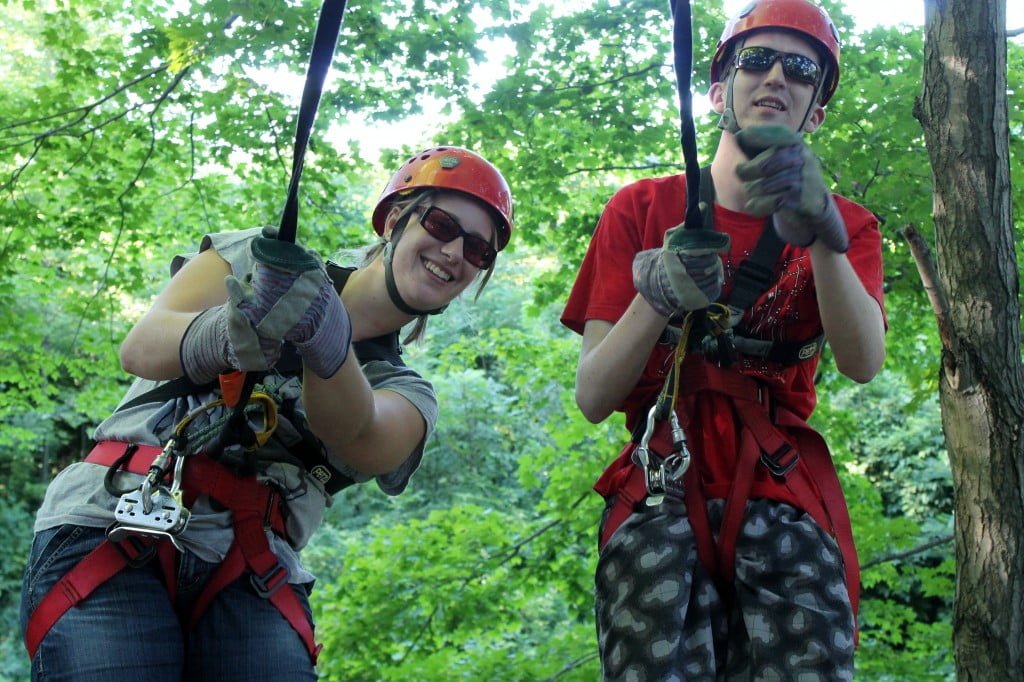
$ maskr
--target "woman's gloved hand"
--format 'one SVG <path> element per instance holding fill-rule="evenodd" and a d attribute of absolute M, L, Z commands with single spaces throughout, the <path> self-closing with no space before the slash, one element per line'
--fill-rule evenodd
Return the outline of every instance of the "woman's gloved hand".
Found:
<path fill-rule="evenodd" d="M 266 371 L 275 365 L 280 356 L 282 343 L 287 340 L 295 344 L 305 366 L 323 378 L 332 377 L 347 358 L 352 335 L 350 319 L 318 254 L 295 244 L 259 237 L 252 244 L 256 265 L 244 281 L 229 275 L 225 280 L 229 300 L 224 304 L 207 310 L 196 317 L 185 332 L 180 347 L 181 364 L 189 379 L 198 384 L 209 383 L 225 370 Z"/>
<path fill-rule="evenodd" d="M 260 338 L 278 339 L 294 343 L 303 359 L 304 366 L 323 378 L 331 378 L 348 357 L 352 333 L 350 318 L 319 255 L 315 252 L 298 245 L 273 239 L 259 238 L 253 241 L 252 249 L 256 262 L 251 278 L 246 283 L 230 277 L 227 282 L 229 295 Z"/>

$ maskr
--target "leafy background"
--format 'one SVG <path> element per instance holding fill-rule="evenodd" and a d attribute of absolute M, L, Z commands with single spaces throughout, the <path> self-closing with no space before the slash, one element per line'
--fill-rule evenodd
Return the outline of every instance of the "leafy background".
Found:
<path fill-rule="evenodd" d="M 589 487 L 626 439 L 619 416 L 595 427 L 578 415 L 572 396 L 578 340 L 558 324 L 558 315 L 603 204 L 617 187 L 636 178 L 681 171 L 668 10 L 664 0 L 542 4 L 511 1 L 367 0 L 350 3 L 304 171 L 300 235 L 306 243 L 328 254 L 367 243 L 369 211 L 390 170 L 417 149 L 441 142 L 471 147 L 494 161 L 511 180 L 517 200 L 517 234 L 480 301 L 461 301 L 432 323 L 426 342 L 406 349 L 407 361 L 435 382 L 444 412 L 424 465 L 405 494 L 388 499 L 370 485 L 342 492 L 305 556 L 319 577 L 314 599 L 324 680 L 594 680 L 597 676 L 591 597 L 599 500 Z M 119 341 L 166 281 L 170 256 L 193 248 L 203 233 L 276 222 L 288 181 L 296 103 L 319 6 L 305 0 L 150 2 L 5 0 L 0 9 L 0 354 L 0 572 L 0 679 L 25 679 L 28 670 L 16 623 L 20 582 L 35 509 L 50 478 L 89 450 L 91 429 L 116 403 L 127 382 L 116 360 Z M 905 25 L 857 31 L 842 2 L 824 1 L 844 36 L 842 85 L 813 143 L 838 191 L 872 208 L 883 220 L 889 336 L 886 369 L 869 386 L 855 386 L 823 362 L 815 422 L 830 438 L 849 500 L 864 569 L 860 680 L 952 679 L 950 608 L 953 590 L 951 486 L 936 398 L 938 345 L 930 310 L 899 228 L 908 224 L 930 233 L 931 174 L 913 107 L 921 87 L 922 31 Z M 694 3 L 695 92 L 706 92 L 707 58 L 725 21 L 721 1 Z M 1012 155 L 1019 158 L 1024 117 L 1019 100 L 1024 50 L 1011 40 L 1008 55 Z M 696 121 L 702 158 L 714 152 L 715 120 L 703 114 Z M 351 130 L 388 129 L 391 142 L 380 150 Z M 1021 185 L 1021 163 L 1013 161 L 1013 181 Z"/>

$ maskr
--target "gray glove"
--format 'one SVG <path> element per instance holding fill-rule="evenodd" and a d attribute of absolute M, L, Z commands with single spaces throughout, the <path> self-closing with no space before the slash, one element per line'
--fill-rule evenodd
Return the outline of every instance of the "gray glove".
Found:
<path fill-rule="evenodd" d="M 746 209 L 751 214 L 761 216 L 772 215 L 774 228 L 781 239 L 796 246 L 807 247 L 819 238 L 833 251 L 845 253 L 849 246 L 847 230 L 830 191 L 826 185 L 820 163 L 799 134 L 783 126 L 770 125 L 746 127 L 736 134 L 737 143 L 750 160 L 736 166 L 737 175 L 743 181 L 747 199 Z"/>
<path fill-rule="evenodd" d="M 255 320 L 252 327 L 260 338 L 282 339 L 294 343 L 303 359 L 304 365 L 322 378 L 331 378 L 348 357 L 352 334 L 350 318 L 318 254 L 295 244 L 260 237 L 253 242 L 252 251 L 257 262 L 249 283 L 228 280 L 229 294 L 249 320 Z"/>
<path fill-rule="evenodd" d="M 251 371 L 262 371 L 273 367 L 280 355 L 282 341 L 257 336 L 251 332 L 251 322 L 232 300 L 224 304 L 205 310 L 193 319 L 183 336 L 179 346 L 179 359 L 187 378 L 198 386 L 212 382 L 220 373 L 234 370 Z"/>
<path fill-rule="evenodd" d="M 195 318 L 184 334 L 180 347 L 181 364 L 189 380 L 201 384 L 211 381 L 221 372 L 236 369 L 244 371 L 263 371 L 273 368 L 280 356 L 282 342 L 286 340 L 295 344 L 307 367 L 323 378 L 333 376 L 347 358 L 352 334 L 350 319 L 318 255 L 300 246 L 259 237 L 252 246 L 256 264 L 251 274 L 243 281 L 230 275 L 224 279 L 229 299 L 227 303 L 205 311 Z"/>
<path fill-rule="evenodd" d="M 636 254 L 632 265 L 634 286 L 647 302 L 660 314 L 670 318 L 707 307 L 719 297 L 724 279 L 724 271 L 719 253 L 728 249 L 730 237 L 723 233 L 701 229 L 687 230 L 681 225 L 666 231 L 662 248 L 645 250 Z"/>

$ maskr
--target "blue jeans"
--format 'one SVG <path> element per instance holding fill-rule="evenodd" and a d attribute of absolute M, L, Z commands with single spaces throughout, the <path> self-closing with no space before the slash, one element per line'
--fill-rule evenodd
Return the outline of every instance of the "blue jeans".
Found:
<path fill-rule="evenodd" d="M 292 680 L 315 680 L 317 676 L 302 640 L 273 604 L 257 595 L 246 575 L 227 587 L 213 600 L 193 632 L 184 632 L 174 607 L 186 609 L 196 600 L 217 565 L 206 562 L 187 552 L 179 555 L 177 603 L 171 604 L 157 559 L 137 568 L 126 567 L 61 617 L 45 637 L 31 663 L 32 681 L 71 680 L 78 682 L 145 682 Z M 67 525 L 40 532 L 35 537 L 24 576 L 21 600 L 21 625 L 23 633 L 29 616 L 49 589 L 106 537 L 103 529 Z M 306 586 L 289 585 L 297 594 L 311 620 Z"/>

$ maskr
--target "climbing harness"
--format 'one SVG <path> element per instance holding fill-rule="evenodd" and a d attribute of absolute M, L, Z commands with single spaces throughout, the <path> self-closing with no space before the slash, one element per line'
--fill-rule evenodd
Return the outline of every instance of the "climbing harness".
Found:
<path fill-rule="evenodd" d="M 139 487 L 121 494 L 114 513 L 115 522 L 108 530 L 108 536 L 114 543 L 132 534 L 158 539 L 168 539 L 181 551 L 177 538 L 186 528 L 191 513 L 183 503 L 182 479 L 186 459 L 206 443 L 212 435 L 220 431 L 229 417 L 222 418 L 199 432 L 188 433 L 187 429 L 199 416 L 226 405 L 225 399 L 216 399 L 197 408 L 185 416 L 175 427 L 172 434 L 158 456 L 154 459 Z M 262 408 L 263 414 L 263 428 L 255 433 L 255 448 L 262 447 L 277 427 L 277 404 L 271 396 L 261 391 L 255 391 L 251 394 L 245 413 L 248 424 L 253 410 Z M 115 465 L 108 472 L 104 482 L 109 492 L 118 493 L 112 487 L 113 474 L 119 469 Z M 169 487 L 163 481 L 171 474 L 171 483 Z M 243 463 L 238 461 L 235 468 Z"/>
<path fill-rule="evenodd" d="M 177 423 L 164 447 L 107 441 L 98 443 L 84 461 L 109 467 L 104 486 L 119 498 L 106 539 L 58 581 L 33 612 L 26 627 L 25 644 L 32 658 L 44 637 L 65 612 L 126 567 L 139 567 L 158 556 L 171 600 L 176 592 L 176 554 L 182 549 L 179 539 L 189 524 L 191 504 L 202 494 L 231 512 L 235 540 L 187 616 L 187 629 L 193 629 L 218 592 L 248 572 L 255 593 L 271 601 L 301 638 L 314 665 L 321 646 L 315 643 L 312 627 L 297 594 L 289 587 L 289 572 L 270 548 L 267 531 L 286 537 L 281 498 L 275 488 L 256 479 L 256 452 L 269 441 L 279 423 L 276 398 L 257 388 L 261 373 L 231 372 L 219 377 L 220 397 L 193 410 Z M 331 62 L 344 15 L 346 0 L 324 0 L 318 20 L 298 118 L 290 183 L 276 239 L 294 244 L 297 226 L 298 188 L 306 149 L 327 72 Z M 197 387 L 186 379 L 171 382 L 133 401 L 132 405 L 191 394 Z M 121 470 L 144 476 L 139 487 L 121 491 L 113 487 L 114 475 Z M 307 464 L 310 473 L 323 481 L 332 478 L 331 468 L 323 461 Z M 201 428 L 190 429 L 200 416 L 215 414 L 220 415 Z M 343 487 L 352 480 L 339 475 L 333 490 Z M 256 411 L 260 413 L 261 427 L 252 427 Z M 271 240 L 272 234 L 266 233 L 260 239 Z M 257 260 L 261 250 L 253 247 Z"/>
<path fill-rule="evenodd" d="M 279 560 L 268 542 L 267 531 L 283 537 L 285 533 L 284 513 L 278 492 L 251 476 L 242 476 L 204 454 L 196 453 L 188 457 L 188 466 L 181 470 L 181 488 L 184 492 L 183 504 L 189 507 L 200 494 L 231 510 L 235 541 L 188 612 L 181 614 L 184 628 L 189 631 L 196 626 L 207 608 L 220 591 L 247 573 L 252 586 L 258 595 L 269 600 L 289 623 L 303 642 L 313 664 L 321 648 L 314 640 L 313 628 L 295 591 L 288 586 L 289 571 Z M 47 593 L 33 612 L 26 626 L 25 642 L 30 658 L 34 656 L 43 639 L 60 617 L 125 568 L 138 568 L 157 558 L 171 601 L 177 592 L 175 547 L 170 538 L 159 533 L 124 533 L 116 539 L 109 536 L 59 580 Z M 151 473 L 153 462 L 163 454 L 165 448 L 104 440 L 97 444 L 84 461 L 141 475 Z"/>
<path fill-rule="evenodd" d="M 785 246 L 767 222 L 753 252 L 737 269 L 728 298 L 700 311 L 688 312 L 679 327 L 668 326 L 661 341 L 672 345 L 670 368 L 657 398 L 614 463 L 608 467 L 593 487 L 609 502 L 599 544 L 602 548 L 631 514 L 670 502 L 690 519 L 701 564 L 726 592 L 735 577 L 735 549 L 748 499 L 772 494 L 773 486 L 782 486 L 821 527 L 836 538 L 843 560 L 851 606 L 856 615 L 859 601 L 860 575 L 848 512 L 835 468 L 824 440 L 803 419 L 775 402 L 770 387 L 729 367 L 741 354 L 789 365 L 813 359 L 824 345 L 824 336 L 788 343 L 749 338 L 738 332 L 743 315 L 773 283 L 777 259 Z M 679 400 L 702 394 L 719 394 L 728 398 L 739 425 L 736 470 L 732 483 L 706 486 L 699 476 L 677 408 Z M 698 168 L 690 113 L 689 72 L 692 65 L 689 3 L 673 1 L 675 61 L 682 115 L 681 138 L 686 164 L 687 203 L 684 235 L 696 245 L 713 226 L 714 187 L 709 167 Z M 721 526 L 713 533 L 708 516 L 706 500 L 713 497 L 725 499 Z"/>

